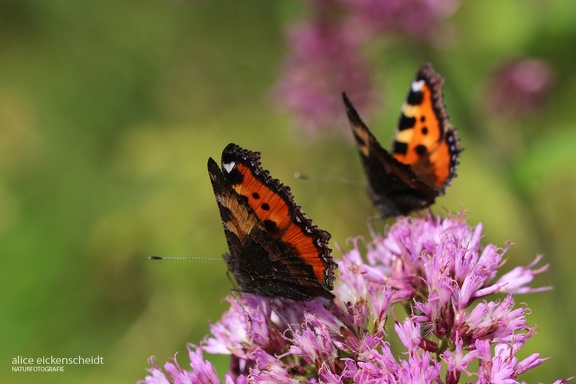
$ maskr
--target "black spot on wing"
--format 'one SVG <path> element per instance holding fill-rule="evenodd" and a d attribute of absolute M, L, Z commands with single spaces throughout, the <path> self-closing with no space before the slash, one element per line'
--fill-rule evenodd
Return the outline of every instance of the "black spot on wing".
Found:
<path fill-rule="evenodd" d="M 415 147 L 415 150 L 418 155 L 422 156 L 426 154 L 427 154 L 427 150 L 426 146 L 422 145 L 419 145 Z"/>
<path fill-rule="evenodd" d="M 237 156 L 233 150 L 236 146 L 232 144 L 229 144 L 224 150 L 222 154 L 222 163 L 224 164 L 228 164 L 236 161 L 237 160 Z"/>
<path fill-rule="evenodd" d="M 277 223 L 271 220 L 264 220 L 263 223 L 266 229 L 269 233 L 273 234 L 278 230 Z"/>
<path fill-rule="evenodd" d="M 419 105 L 422 103 L 424 95 L 422 91 L 415 92 L 411 90 L 407 98 L 406 102 L 411 105 Z"/>
<path fill-rule="evenodd" d="M 407 143 L 396 141 L 395 141 L 393 145 L 393 149 L 394 153 L 405 154 L 407 153 L 408 147 Z"/>
<path fill-rule="evenodd" d="M 229 183 L 233 185 L 241 184 L 244 180 L 244 176 L 239 172 L 237 168 L 234 167 L 231 171 L 230 173 L 225 173 L 225 176 Z"/>
<path fill-rule="evenodd" d="M 402 114 L 399 121 L 398 126 L 398 130 L 401 131 L 406 129 L 410 129 L 414 127 L 416 123 L 416 119 L 413 117 L 407 117 L 406 115 Z"/>

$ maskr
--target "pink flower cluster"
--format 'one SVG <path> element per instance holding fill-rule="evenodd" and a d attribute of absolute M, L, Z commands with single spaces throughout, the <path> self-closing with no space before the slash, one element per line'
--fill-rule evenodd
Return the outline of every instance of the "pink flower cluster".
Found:
<path fill-rule="evenodd" d="M 345 91 L 362 110 L 368 110 L 376 103 L 377 98 L 372 88 L 373 82 L 367 53 L 363 49 L 366 42 L 386 34 L 395 33 L 404 34 L 417 39 L 424 39 L 440 22 L 453 13 L 459 4 L 457 0 L 310 0 L 310 17 L 295 23 L 287 34 L 288 55 L 281 66 L 281 76 L 275 90 L 275 97 L 283 108 L 293 113 L 295 117 L 295 126 L 314 135 L 323 127 L 334 126 L 335 118 L 341 111 L 341 101 L 338 97 Z"/>
<path fill-rule="evenodd" d="M 526 267 L 517 267 L 498 277 L 508 247 L 499 248 L 494 245 L 481 246 L 481 224 L 471 229 L 463 216 L 441 219 L 429 215 L 419 218 L 400 218 L 389 230 L 386 237 L 379 237 L 363 246 L 360 239 L 353 240 L 353 247 L 338 261 L 340 276 L 334 302 L 323 299 L 301 302 L 280 298 L 273 299 L 245 294 L 235 299 L 229 298 L 230 308 L 211 329 L 212 335 L 198 346 L 189 345 L 191 370 L 181 368 L 176 361 L 166 363 L 163 370 L 152 361 L 151 373 L 141 382 L 148 384 L 171 383 L 220 383 L 212 365 L 202 357 L 204 352 L 231 355 L 230 370 L 224 375 L 225 383 L 401 383 L 456 383 L 460 381 L 483 383 L 517 383 L 521 374 L 541 364 L 545 359 L 535 353 L 523 359 L 518 359 L 517 354 L 527 340 L 534 335 L 534 329 L 526 322 L 527 306 L 515 307 L 514 295 L 541 291 L 549 288 L 530 288 L 528 284 L 549 266 L 534 268 L 540 257 Z M 396 307 L 406 309 L 402 319 Z"/>

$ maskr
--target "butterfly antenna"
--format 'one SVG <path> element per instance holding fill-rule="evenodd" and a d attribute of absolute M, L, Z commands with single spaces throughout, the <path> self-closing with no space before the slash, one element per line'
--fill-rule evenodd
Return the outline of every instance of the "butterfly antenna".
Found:
<path fill-rule="evenodd" d="M 332 176 L 325 176 L 311 175 L 303 174 L 299 172 L 295 172 L 293 176 L 297 179 L 306 180 L 314 180 L 330 182 L 335 182 L 347 184 L 357 185 L 365 187 L 367 186 L 367 183 L 362 181 L 343 178 Z"/>
<path fill-rule="evenodd" d="M 153 256 L 152 256 L 147 257 L 151 260 L 192 260 L 213 261 L 217 261 L 221 262 L 225 260 L 216 258 L 200 257 L 173 257 Z"/>

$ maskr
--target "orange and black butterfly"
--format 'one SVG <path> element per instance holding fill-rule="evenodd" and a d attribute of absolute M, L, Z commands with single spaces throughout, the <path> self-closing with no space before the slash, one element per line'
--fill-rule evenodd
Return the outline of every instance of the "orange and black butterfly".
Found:
<path fill-rule="evenodd" d="M 211 157 L 208 161 L 208 170 L 220 213 L 230 253 L 223 255 L 230 271 L 234 276 L 242 292 L 271 297 L 284 297 L 296 300 L 310 300 L 316 297 L 334 298 L 333 292 L 334 271 L 337 267 L 331 255 L 331 250 L 328 246 L 330 234 L 314 225 L 296 204 L 289 188 L 270 176 L 260 165 L 260 153 L 244 149 L 235 144 L 228 144 L 222 154 L 222 171 Z"/>
<path fill-rule="evenodd" d="M 345 93 L 343 97 L 351 126 L 364 169 L 368 179 L 370 196 L 383 217 L 403 215 L 425 208 L 434 203 L 436 197 L 444 194 L 445 190 L 456 175 L 456 169 L 461 151 L 456 129 L 449 123 L 442 97 L 443 78 L 435 72 L 430 64 L 426 64 L 420 69 L 412 83 L 407 98 L 402 107 L 401 114 L 394 136 L 391 153 L 384 149 L 363 122 Z"/>

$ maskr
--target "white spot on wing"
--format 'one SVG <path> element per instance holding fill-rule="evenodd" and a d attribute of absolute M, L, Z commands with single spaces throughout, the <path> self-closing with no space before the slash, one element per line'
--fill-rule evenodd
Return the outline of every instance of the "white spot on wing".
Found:
<path fill-rule="evenodd" d="M 229 163 L 224 163 L 223 166 L 224 170 L 228 173 L 230 173 L 233 169 L 235 165 L 235 162 L 233 161 Z"/>
<path fill-rule="evenodd" d="M 413 92 L 420 92 L 423 87 L 425 83 L 424 80 L 419 80 L 421 81 L 413 81 L 411 87 Z"/>

